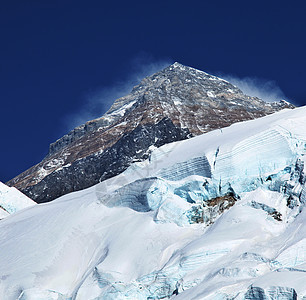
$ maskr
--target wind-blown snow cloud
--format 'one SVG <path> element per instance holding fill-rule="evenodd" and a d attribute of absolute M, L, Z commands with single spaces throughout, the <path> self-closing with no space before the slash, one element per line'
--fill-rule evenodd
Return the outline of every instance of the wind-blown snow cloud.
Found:
<path fill-rule="evenodd" d="M 96 87 L 92 92 L 88 93 L 85 97 L 84 105 L 79 110 L 79 112 L 66 117 L 66 127 L 70 130 L 92 119 L 102 116 L 111 106 L 115 100 L 129 93 L 135 85 L 139 84 L 142 79 L 159 71 L 173 63 L 170 59 L 158 60 L 154 60 L 148 55 L 143 54 L 138 56 L 129 63 L 130 72 L 122 79 L 120 79 L 109 86 Z"/>
<path fill-rule="evenodd" d="M 284 94 L 275 81 L 262 79 L 261 78 L 251 77 L 240 78 L 236 76 L 230 75 L 220 75 L 220 77 L 228 81 L 236 86 L 240 89 L 246 94 L 250 96 L 254 96 L 259 98 L 267 102 L 270 102 L 282 100 L 288 100 Z"/>

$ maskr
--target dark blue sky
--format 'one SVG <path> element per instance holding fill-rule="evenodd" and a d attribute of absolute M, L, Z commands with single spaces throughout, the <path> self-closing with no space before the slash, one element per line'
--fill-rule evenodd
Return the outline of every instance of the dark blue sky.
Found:
<path fill-rule="evenodd" d="M 87 114 L 99 116 L 109 105 L 109 101 L 127 90 L 137 77 L 148 74 L 165 63 L 176 61 L 215 74 L 229 74 L 239 77 L 253 77 L 275 81 L 287 98 L 300 105 L 306 104 L 306 4 L 302 1 L 165 1 L 54 1 L 22 1 L 0 1 L 0 73 L 1 127 L 0 180 L 5 182 L 41 160 L 47 153 L 49 144 L 70 130 L 78 117 L 84 118 Z M 102 100 L 90 107 L 90 101 L 100 97 L 105 97 L 105 104 Z"/>

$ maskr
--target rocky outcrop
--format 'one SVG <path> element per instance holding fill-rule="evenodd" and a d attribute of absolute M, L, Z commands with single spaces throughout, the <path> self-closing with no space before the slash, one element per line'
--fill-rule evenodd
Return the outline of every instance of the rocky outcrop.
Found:
<path fill-rule="evenodd" d="M 35 199 L 39 199 L 39 202 L 46 202 L 70 192 L 80 190 L 89 187 L 98 182 L 114 176 L 124 171 L 129 165 L 138 160 L 142 160 L 148 157 L 148 149 L 151 145 L 158 147 L 164 144 L 188 138 L 189 134 L 188 130 L 179 128 L 173 125 L 170 119 L 166 118 L 154 125 L 150 124 L 140 125 L 132 131 L 125 134 L 114 144 L 105 151 L 91 154 L 75 161 L 69 165 L 58 169 L 45 177 L 36 184 L 25 188 L 24 193 Z"/>
<path fill-rule="evenodd" d="M 248 96 L 236 87 L 226 81 L 198 70 L 176 63 L 161 71 L 142 80 L 140 84 L 134 87 L 130 94 L 116 100 L 108 112 L 100 118 L 88 122 L 76 128 L 69 133 L 50 145 L 49 153 L 43 161 L 9 181 L 7 185 L 14 186 L 36 201 L 41 202 L 49 201 L 67 193 L 88 187 L 98 182 L 116 175 L 125 170 L 134 160 L 142 160 L 148 157 L 151 145 L 158 147 L 167 143 L 184 139 L 216 129 L 228 126 L 236 122 L 258 118 L 285 108 L 295 107 L 286 101 L 267 103 L 255 97 Z"/>

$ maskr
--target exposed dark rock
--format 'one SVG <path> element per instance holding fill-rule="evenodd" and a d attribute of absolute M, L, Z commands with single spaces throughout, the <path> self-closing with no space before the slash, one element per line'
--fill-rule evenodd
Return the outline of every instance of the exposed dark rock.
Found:
<path fill-rule="evenodd" d="M 289 195 L 287 199 L 287 208 L 288 206 L 291 210 L 292 209 L 297 206 L 297 202 L 292 195 Z"/>
<path fill-rule="evenodd" d="M 60 196 L 73 191 L 81 190 L 101 181 L 112 177 L 124 171 L 133 161 L 146 159 L 148 155 L 147 149 L 152 145 L 157 147 L 175 141 L 186 139 L 189 134 L 188 130 L 179 128 L 175 126 L 170 119 L 165 118 L 155 125 L 152 124 L 140 125 L 134 130 L 126 134 L 111 147 L 101 153 L 96 153 L 75 161 L 68 167 L 64 167 L 55 171 L 48 175 L 35 185 L 29 186 L 23 191 L 26 195 L 40 203 L 50 201 Z"/>
<path fill-rule="evenodd" d="M 213 224 L 216 219 L 226 210 L 227 210 L 233 206 L 239 198 L 233 195 L 235 194 L 225 194 L 227 195 L 217 197 L 204 201 L 202 205 L 194 205 L 189 212 L 188 215 L 190 219 L 191 223 L 204 223 L 208 225 Z"/>
<path fill-rule="evenodd" d="M 221 214 L 224 210 L 228 209 L 234 205 L 237 200 L 232 194 L 228 194 L 223 196 L 222 196 L 211 199 L 210 200 L 206 202 L 208 206 L 212 207 L 213 206 L 219 206 L 219 210 Z"/>
<path fill-rule="evenodd" d="M 251 206 L 256 209 L 261 209 L 266 212 L 276 220 L 278 221 L 282 221 L 282 214 L 279 212 L 274 208 L 267 205 L 263 203 L 260 203 L 255 201 L 251 201 Z"/>

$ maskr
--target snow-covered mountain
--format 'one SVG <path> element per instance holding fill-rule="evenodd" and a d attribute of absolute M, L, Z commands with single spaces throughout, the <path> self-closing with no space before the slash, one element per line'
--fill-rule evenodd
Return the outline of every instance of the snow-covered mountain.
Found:
<path fill-rule="evenodd" d="M 140 84 L 134 87 L 130 94 L 116 100 L 108 112 L 100 118 L 88 122 L 75 129 L 51 145 L 49 154 L 43 161 L 11 180 L 6 184 L 16 187 L 32 199 L 38 202 L 46 202 L 70 192 L 83 189 L 119 174 L 134 162 L 146 159 L 154 147 L 159 147 L 170 142 L 182 140 L 219 128 L 228 126 L 236 122 L 253 119 L 284 109 L 295 107 L 286 101 L 267 103 L 255 97 L 248 96 L 236 87 L 224 80 L 192 68 L 175 63 L 165 69 L 142 80 Z"/>
<path fill-rule="evenodd" d="M 35 202 L 19 191 L 16 188 L 7 186 L 1 182 L 0 183 L 0 219 L 2 219 L 9 215 L 18 211 L 22 209 L 36 204 Z"/>
<path fill-rule="evenodd" d="M 0 221 L 0 298 L 9 300 L 66 299 L 90 300 L 107 299 L 306 299 L 306 212 L 304 208 L 306 200 L 306 190 L 304 169 L 306 148 L 306 107 L 290 110 L 285 110 L 254 120 L 239 123 L 182 141 L 174 142 L 153 150 L 147 160 L 134 163 L 122 173 L 87 189 L 65 195 L 51 202 L 30 207 Z"/>

